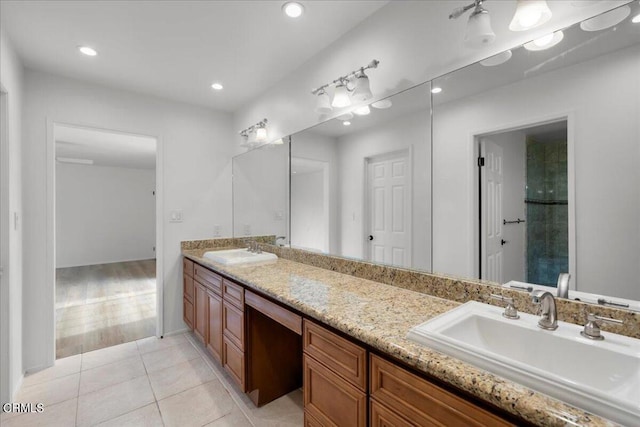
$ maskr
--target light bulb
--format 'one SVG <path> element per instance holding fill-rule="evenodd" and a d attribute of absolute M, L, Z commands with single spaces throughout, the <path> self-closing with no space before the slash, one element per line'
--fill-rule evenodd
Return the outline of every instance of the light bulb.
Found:
<path fill-rule="evenodd" d="M 219 83 L 216 82 L 211 85 L 212 89 L 216 90 L 218 91 L 223 89 L 223 85 Z"/>
<path fill-rule="evenodd" d="M 539 47 L 541 47 L 545 46 L 551 42 L 553 38 L 553 33 L 547 35 L 534 40 L 533 44 Z"/>
<path fill-rule="evenodd" d="M 441 91 L 442 93 L 442 88 L 436 86 L 431 89 L 431 93 L 436 94 L 440 93 Z"/>
<path fill-rule="evenodd" d="M 362 116 L 370 114 L 370 109 L 368 105 L 367 105 L 356 108 L 357 109 L 353 110 L 353 113 L 357 115 Z"/>
<path fill-rule="evenodd" d="M 86 46 L 78 46 L 79 51 L 85 55 L 90 56 L 95 56 L 97 55 L 97 51 L 94 49 L 90 47 Z"/>
<path fill-rule="evenodd" d="M 258 127 L 256 131 L 256 135 L 255 140 L 256 142 L 261 143 L 266 142 L 267 138 L 267 129 L 264 127 Z"/>
<path fill-rule="evenodd" d="M 293 18 L 297 18 L 301 16 L 302 15 L 304 11 L 304 7 L 300 3 L 296 2 L 288 2 L 283 5 L 282 9 L 285 14 L 289 17 Z"/>
<path fill-rule="evenodd" d="M 467 46 L 474 48 L 478 48 L 491 43 L 495 40 L 496 36 L 491 27 L 489 12 L 483 9 L 476 9 L 469 18 L 466 29 L 464 41 Z"/>
<path fill-rule="evenodd" d="M 346 126 L 350 126 L 351 124 L 351 122 L 349 121 L 343 121 L 343 125 Z"/>
<path fill-rule="evenodd" d="M 508 28 L 512 31 L 524 31 L 541 25 L 549 21 L 552 17 L 552 13 L 545 0 L 517 0 L 516 12 Z"/>
<path fill-rule="evenodd" d="M 341 82 L 336 85 L 334 96 L 332 103 L 331 102 L 332 107 L 341 108 L 351 105 L 351 101 L 350 99 L 348 90 L 345 84 Z"/>

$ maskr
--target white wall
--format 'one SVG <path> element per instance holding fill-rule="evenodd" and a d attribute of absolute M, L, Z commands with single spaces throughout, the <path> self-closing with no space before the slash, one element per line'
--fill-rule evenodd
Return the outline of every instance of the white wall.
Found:
<path fill-rule="evenodd" d="M 7 197 L 0 202 L 9 206 L 2 206 L 3 210 L 9 214 L 2 226 L 2 248 L 8 247 L 8 252 L 3 255 L 4 268 L 0 298 L 0 402 L 11 401 L 21 382 L 23 371 L 23 333 L 22 308 L 23 292 L 22 255 L 23 236 L 22 215 L 22 183 L 21 174 L 22 140 L 23 67 L 4 31 L 0 28 L 0 87 L 7 94 L 2 96 L 6 101 L 5 105 L 8 123 L 4 123 L 1 130 L 7 139 L 0 161 L 4 190 Z"/>
<path fill-rule="evenodd" d="M 503 149 L 503 216 L 507 221 L 526 218 L 525 192 L 526 182 L 526 134 L 521 131 L 514 131 L 488 136 L 487 138 Z M 503 246 L 503 283 L 513 280 L 526 281 L 526 223 L 503 225 L 502 229 L 504 238 L 508 243 Z"/>
<path fill-rule="evenodd" d="M 362 259 L 365 239 L 363 224 L 364 206 L 365 158 L 400 150 L 409 147 L 413 148 L 412 213 L 412 268 L 431 270 L 431 196 L 430 192 L 431 178 L 430 167 L 431 163 L 429 110 L 423 110 L 338 139 L 338 169 L 340 196 L 340 223 L 341 255 Z M 414 90 L 423 90 L 428 98 L 428 88 L 420 88 Z"/>
<path fill-rule="evenodd" d="M 56 268 L 148 259 L 155 258 L 155 198 L 154 194 L 156 169 L 140 169 L 56 163 Z"/>
<path fill-rule="evenodd" d="M 555 14 L 551 22 L 529 31 L 515 32 L 507 30 L 516 6 L 515 0 L 490 2 L 484 5 L 490 10 L 492 26 L 497 36 L 494 43 L 482 49 L 471 49 L 463 46 L 463 38 L 467 20 L 467 15 L 455 20 L 446 19 L 453 9 L 468 3 L 461 0 L 433 0 L 429 1 L 391 1 L 321 52 L 243 107 L 234 113 L 234 127 L 241 130 L 265 117 L 269 118 L 269 135 L 274 139 L 299 132 L 327 119 L 314 113 L 315 97 L 310 94 L 310 90 L 362 66 L 375 58 L 381 61 L 379 68 L 369 72 L 374 98 L 380 99 L 516 46 L 629 2 L 629 0 L 596 2 L 588 7 L 573 7 L 567 1 L 549 0 L 550 7 Z M 336 117 L 344 112 L 336 110 L 330 117 Z"/>
<path fill-rule="evenodd" d="M 24 240 L 24 250 L 29 256 L 29 265 L 24 272 L 24 300 L 30 302 L 24 306 L 24 352 L 25 368 L 30 370 L 50 365 L 54 359 L 54 250 L 52 235 L 55 227 L 53 213 L 53 123 L 73 124 L 156 137 L 159 143 L 158 186 L 162 214 L 159 219 L 158 244 L 164 245 L 156 257 L 164 264 L 158 278 L 164 281 L 164 333 L 183 329 L 180 241 L 212 237 L 214 224 L 220 225 L 223 237 L 231 235 L 231 159 L 234 133 L 230 115 L 210 110 L 34 71 L 28 70 L 26 74 L 23 137 Z M 183 209 L 184 223 L 169 223 L 169 211 Z"/>
<path fill-rule="evenodd" d="M 280 145 L 266 145 L 233 158 L 233 224 L 235 237 L 263 235 L 272 235 L 289 237 L 289 144 L 285 143 Z"/>
<path fill-rule="evenodd" d="M 338 176 L 337 139 L 316 133 L 312 129 L 291 136 L 291 156 L 304 159 L 311 159 L 328 163 L 329 183 L 329 253 L 334 254 L 341 254 L 340 246 L 341 240 L 339 237 L 339 201 L 338 190 L 339 174 Z M 293 218 L 300 218 L 292 192 L 292 244 L 304 246 L 298 242 L 298 237 L 294 231 Z"/>
<path fill-rule="evenodd" d="M 434 107 L 433 137 L 434 149 L 434 271 L 472 277 L 474 272 L 473 213 L 474 176 L 476 169 L 474 165 L 473 132 L 479 129 L 496 129 L 534 122 L 540 119 L 570 115 L 568 134 L 575 142 L 577 276 L 572 278 L 579 290 L 640 300 L 640 289 L 637 285 L 640 274 L 640 191 L 640 144 L 640 50 L 637 46 L 615 52 L 596 59 L 542 75 L 456 102 Z"/>

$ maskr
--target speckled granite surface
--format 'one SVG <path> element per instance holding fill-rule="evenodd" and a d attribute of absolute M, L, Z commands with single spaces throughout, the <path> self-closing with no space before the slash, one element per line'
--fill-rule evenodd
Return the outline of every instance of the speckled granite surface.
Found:
<path fill-rule="evenodd" d="M 390 355 L 416 368 L 534 424 L 542 426 L 610 426 L 615 424 L 540 393 L 472 366 L 459 360 L 413 343 L 404 337 L 411 327 L 458 306 L 459 302 L 445 299 L 397 286 L 392 286 L 358 277 L 354 274 L 343 274 L 335 271 L 335 265 L 324 268 L 281 258 L 274 262 L 251 266 L 224 266 L 202 258 L 203 248 L 182 251 L 190 259 L 219 271 L 223 274 L 288 305 L 311 317 L 346 333 L 380 351 Z M 453 292 L 455 299 L 482 299 L 486 289 L 468 290 L 466 282 L 460 282 Z M 379 270 L 388 280 L 395 281 L 397 272 Z M 421 273 L 414 277 L 407 270 L 411 283 L 424 281 Z M 263 247 L 274 252 L 283 252 L 273 247 Z M 361 272 L 369 269 L 362 266 L 356 266 Z M 343 268 L 355 268 L 347 263 Z"/>

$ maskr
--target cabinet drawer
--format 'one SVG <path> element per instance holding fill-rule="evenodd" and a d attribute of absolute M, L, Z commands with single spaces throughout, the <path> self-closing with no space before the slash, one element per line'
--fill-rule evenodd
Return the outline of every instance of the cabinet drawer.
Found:
<path fill-rule="evenodd" d="M 245 291 L 246 305 L 247 305 L 255 309 L 289 329 L 299 335 L 302 333 L 302 317 L 264 298 L 249 291 Z"/>
<path fill-rule="evenodd" d="M 183 299 L 183 317 L 184 321 L 190 329 L 193 329 L 193 321 L 194 311 L 192 302 L 186 299 Z"/>
<path fill-rule="evenodd" d="M 306 412 L 322 426 L 341 426 L 358 427 L 366 425 L 366 394 L 355 387 L 331 371 L 322 364 L 305 354 L 303 360 L 304 407 Z"/>
<path fill-rule="evenodd" d="M 466 400 L 377 356 L 372 354 L 370 362 L 371 372 L 370 385 L 372 398 L 397 413 L 419 425 L 439 425 L 455 427 L 480 426 L 508 426 L 512 425 L 501 418 Z"/>
<path fill-rule="evenodd" d="M 240 387 L 242 392 L 245 392 L 245 362 L 244 353 L 239 349 L 225 336 L 223 338 L 223 360 L 224 366 L 227 371 Z"/>
<path fill-rule="evenodd" d="M 193 302 L 194 292 L 194 280 L 191 276 L 184 275 L 183 278 L 183 297 L 187 299 L 192 302 Z"/>
<path fill-rule="evenodd" d="M 370 400 L 370 427 L 413 427 L 418 424 L 409 422 L 396 413 L 392 410 L 372 399 Z"/>
<path fill-rule="evenodd" d="M 183 274 L 193 278 L 194 275 L 194 262 L 188 259 L 183 257 Z"/>
<path fill-rule="evenodd" d="M 228 338 L 228 340 L 237 346 L 242 351 L 244 351 L 244 344 L 245 340 L 244 333 L 244 312 L 225 300 L 223 300 L 223 312 L 222 316 L 223 332 L 224 336 Z"/>
<path fill-rule="evenodd" d="M 324 426 L 306 411 L 304 411 L 304 427 L 322 427 Z"/>
<path fill-rule="evenodd" d="M 222 277 L 212 272 L 206 268 L 199 265 L 195 263 L 194 270 L 194 279 L 195 279 L 212 290 L 220 295 L 222 288 Z"/>
<path fill-rule="evenodd" d="M 324 363 L 343 378 L 361 390 L 366 392 L 366 375 L 367 371 L 366 366 L 367 361 L 365 349 L 333 333 L 322 327 L 307 320 L 304 320 L 303 341 L 303 349 L 305 353 L 316 358 Z"/>
<path fill-rule="evenodd" d="M 244 303 L 244 288 L 241 286 L 225 279 L 223 282 L 222 287 L 223 296 L 224 300 L 229 302 L 241 309 L 243 309 Z"/>

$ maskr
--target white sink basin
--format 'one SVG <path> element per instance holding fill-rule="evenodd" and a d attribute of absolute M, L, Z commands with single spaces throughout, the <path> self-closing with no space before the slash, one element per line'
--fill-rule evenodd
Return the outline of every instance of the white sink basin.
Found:
<path fill-rule="evenodd" d="M 542 330 L 536 326 L 540 317 L 521 312 L 519 320 L 510 320 L 502 317 L 503 308 L 471 301 L 411 329 L 407 338 L 534 389 L 624 425 L 640 426 L 640 340 L 606 332 L 602 333 L 605 341 L 593 341 L 579 335 L 583 327 L 560 321 L 557 331 Z"/>
<path fill-rule="evenodd" d="M 278 258 L 275 254 L 266 252 L 258 253 L 249 252 L 247 249 L 231 249 L 233 250 L 209 251 L 204 253 L 204 258 L 226 265 L 235 265 L 255 263 L 275 260 Z"/>

